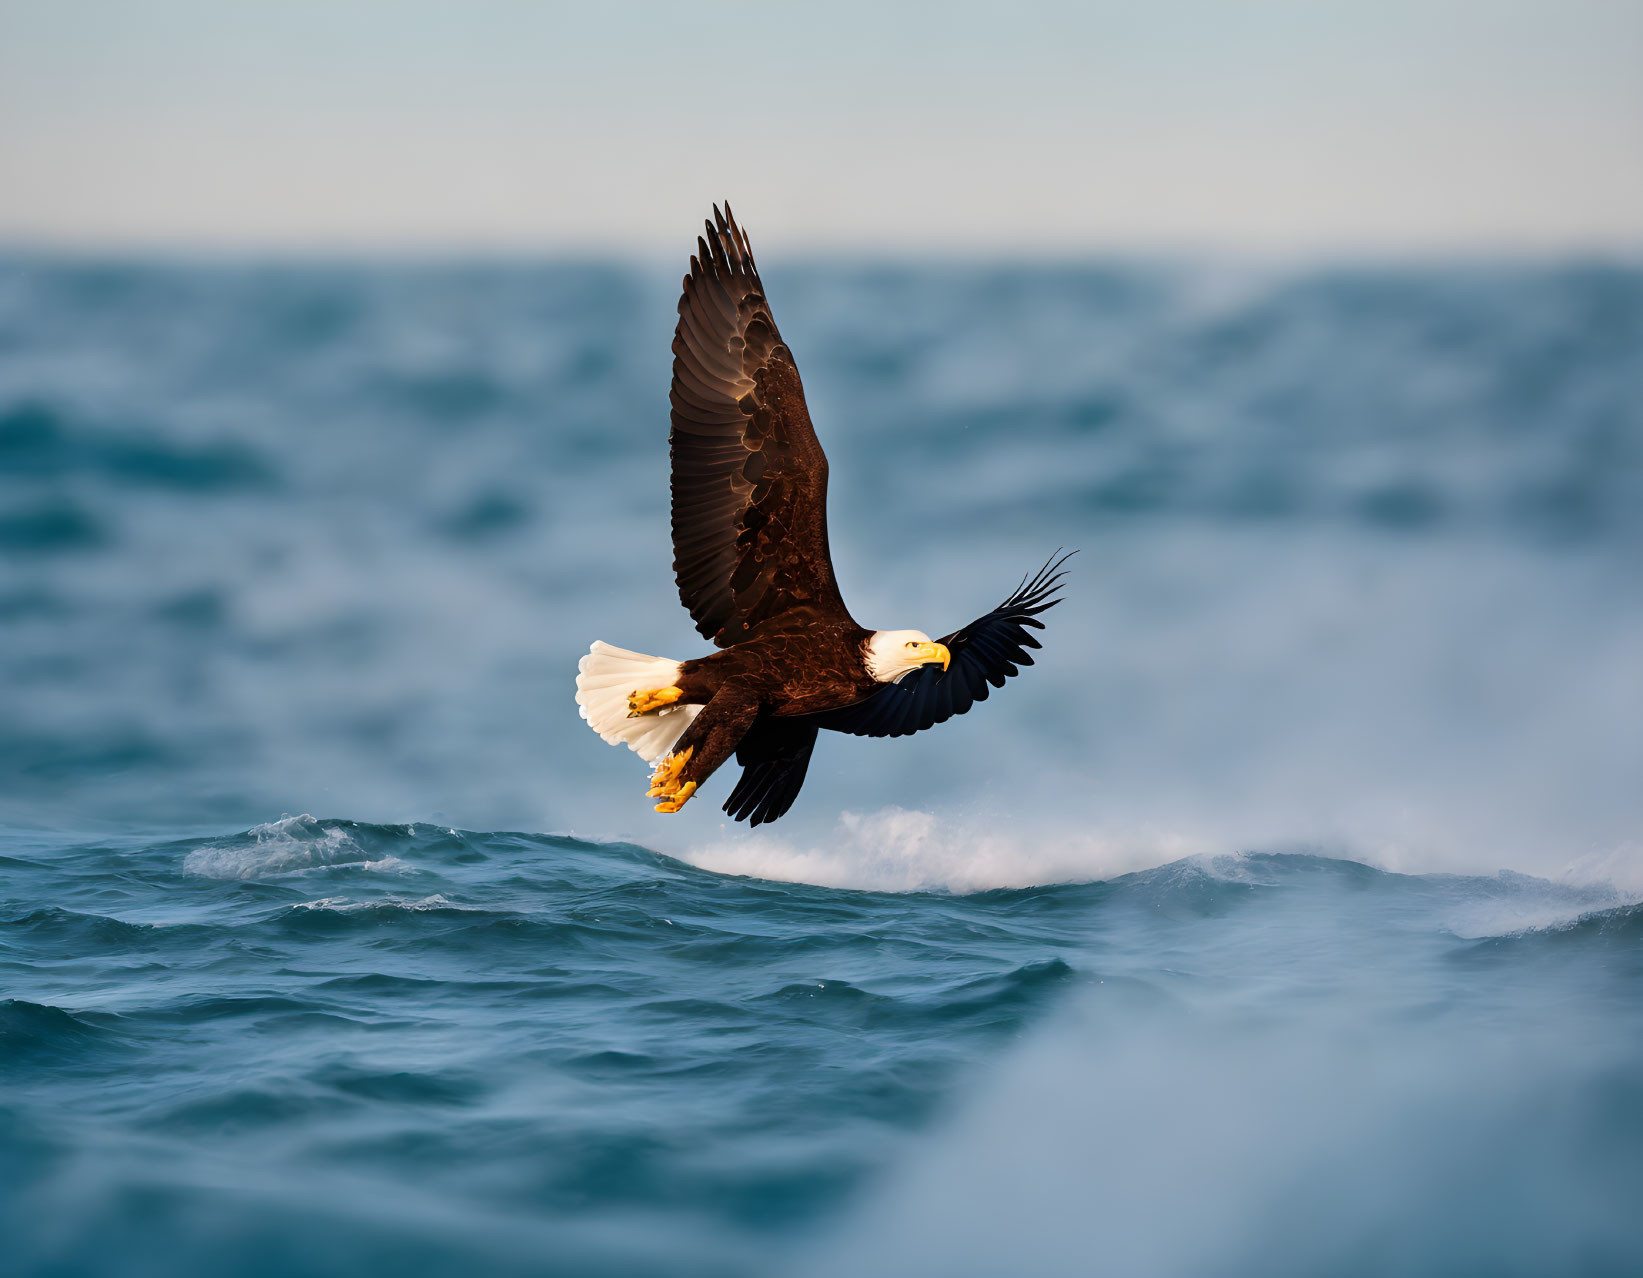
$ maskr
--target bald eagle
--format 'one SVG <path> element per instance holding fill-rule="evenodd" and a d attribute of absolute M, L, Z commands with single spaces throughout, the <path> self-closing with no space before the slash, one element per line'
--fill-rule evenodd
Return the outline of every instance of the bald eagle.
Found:
<path fill-rule="evenodd" d="M 698 631 L 721 651 L 681 663 L 595 642 L 579 664 L 576 698 L 581 715 L 606 742 L 626 744 L 654 768 L 648 793 L 658 812 L 677 812 L 733 752 L 743 772 L 723 808 L 737 821 L 773 822 L 787 812 L 801 788 L 820 729 L 866 736 L 905 736 L 963 713 L 1031 661 L 1039 615 L 1056 604 L 1066 556 L 1047 563 L 994 610 L 937 641 L 915 629 L 869 630 L 852 619 L 834 578 L 826 520 L 827 460 L 812 428 L 797 368 L 777 329 L 748 242 L 726 204 L 707 224 L 685 278 L 673 345 L 670 450 L 674 567 L 679 594 Z"/>

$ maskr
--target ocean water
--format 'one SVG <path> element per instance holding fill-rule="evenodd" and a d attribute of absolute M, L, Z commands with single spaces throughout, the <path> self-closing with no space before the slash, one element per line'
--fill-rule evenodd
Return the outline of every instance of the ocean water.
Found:
<path fill-rule="evenodd" d="M 824 740 L 794 813 L 754 833 L 724 821 L 725 774 L 675 818 L 651 814 L 640 763 L 589 734 L 570 699 L 576 658 L 594 638 L 679 658 L 701 650 L 668 579 L 665 402 L 677 271 L 650 263 L 215 263 L 10 259 L 0 267 L 0 1268 L 26 1274 L 1411 1274 L 1633 1274 L 1643 1251 L 1643 454 L 1643 268 L 1619 262 L 1284 267 L 1258 263 L 878 264 L 771 261 L 764 275 L 831 460 L 834 558 L 861 621 L 944 633 L 990 607 L 1058 545 L 1082 550 L 1038 664 L 965 717 L 907 741 Z"/>

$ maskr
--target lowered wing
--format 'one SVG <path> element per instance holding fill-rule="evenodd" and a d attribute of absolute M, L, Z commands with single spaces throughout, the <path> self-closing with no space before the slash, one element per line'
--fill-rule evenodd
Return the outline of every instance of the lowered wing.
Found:
<path fill-rule="evenodd" d="M 722 809 L 737 821 L 746 820 L 753 826 L 778 819 L 790 808 L 802 787 L 818 732 L 817 725 L 804 720 L 762 716 L 737 746 L 736 757 L 744 772 Z"/>

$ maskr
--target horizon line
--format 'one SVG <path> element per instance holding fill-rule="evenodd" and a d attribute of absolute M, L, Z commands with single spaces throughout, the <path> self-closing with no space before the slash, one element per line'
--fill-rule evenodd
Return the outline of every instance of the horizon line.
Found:
<path fill-rule="evenodd" d="M 880 236 L 761 236 L 760 257 L 791 262 L 857 259 L 864 264 L 899 263 L 959 264 L 964 262 L 1037 263 L 1114 260 L 1271 264 L 1345 262 L 1547 262 L 1576 260 L 1643 261 L 1643 231 L 1635 235 L 1321 236 L 1301 238 L 1118 234 L 1080 237 Z M 471 234 L 394 235 L 336 234 L 290 235 L 192 234 L 86 234 L 0 228 L 0 258 L 72 259 L 139 258 L 210 262 L 384 261 L 389 262 L 521 261 L 683 263 L 696 247 L 686 235 L 675 237 L 517 236 Z"/>

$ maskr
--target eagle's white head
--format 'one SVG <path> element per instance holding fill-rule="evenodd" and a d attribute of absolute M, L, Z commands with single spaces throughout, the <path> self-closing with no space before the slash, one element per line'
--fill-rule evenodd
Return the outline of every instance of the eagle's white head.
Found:
<path fill-rule="evenodd" d="M 912 671 L 933 663 L 939 663 L 945 671 L 951 659 L 947 647 L 917 630 L 875 631 L 864 644 L 865 662 L 869 674 L 878 682 L 893 683 Z"/>

